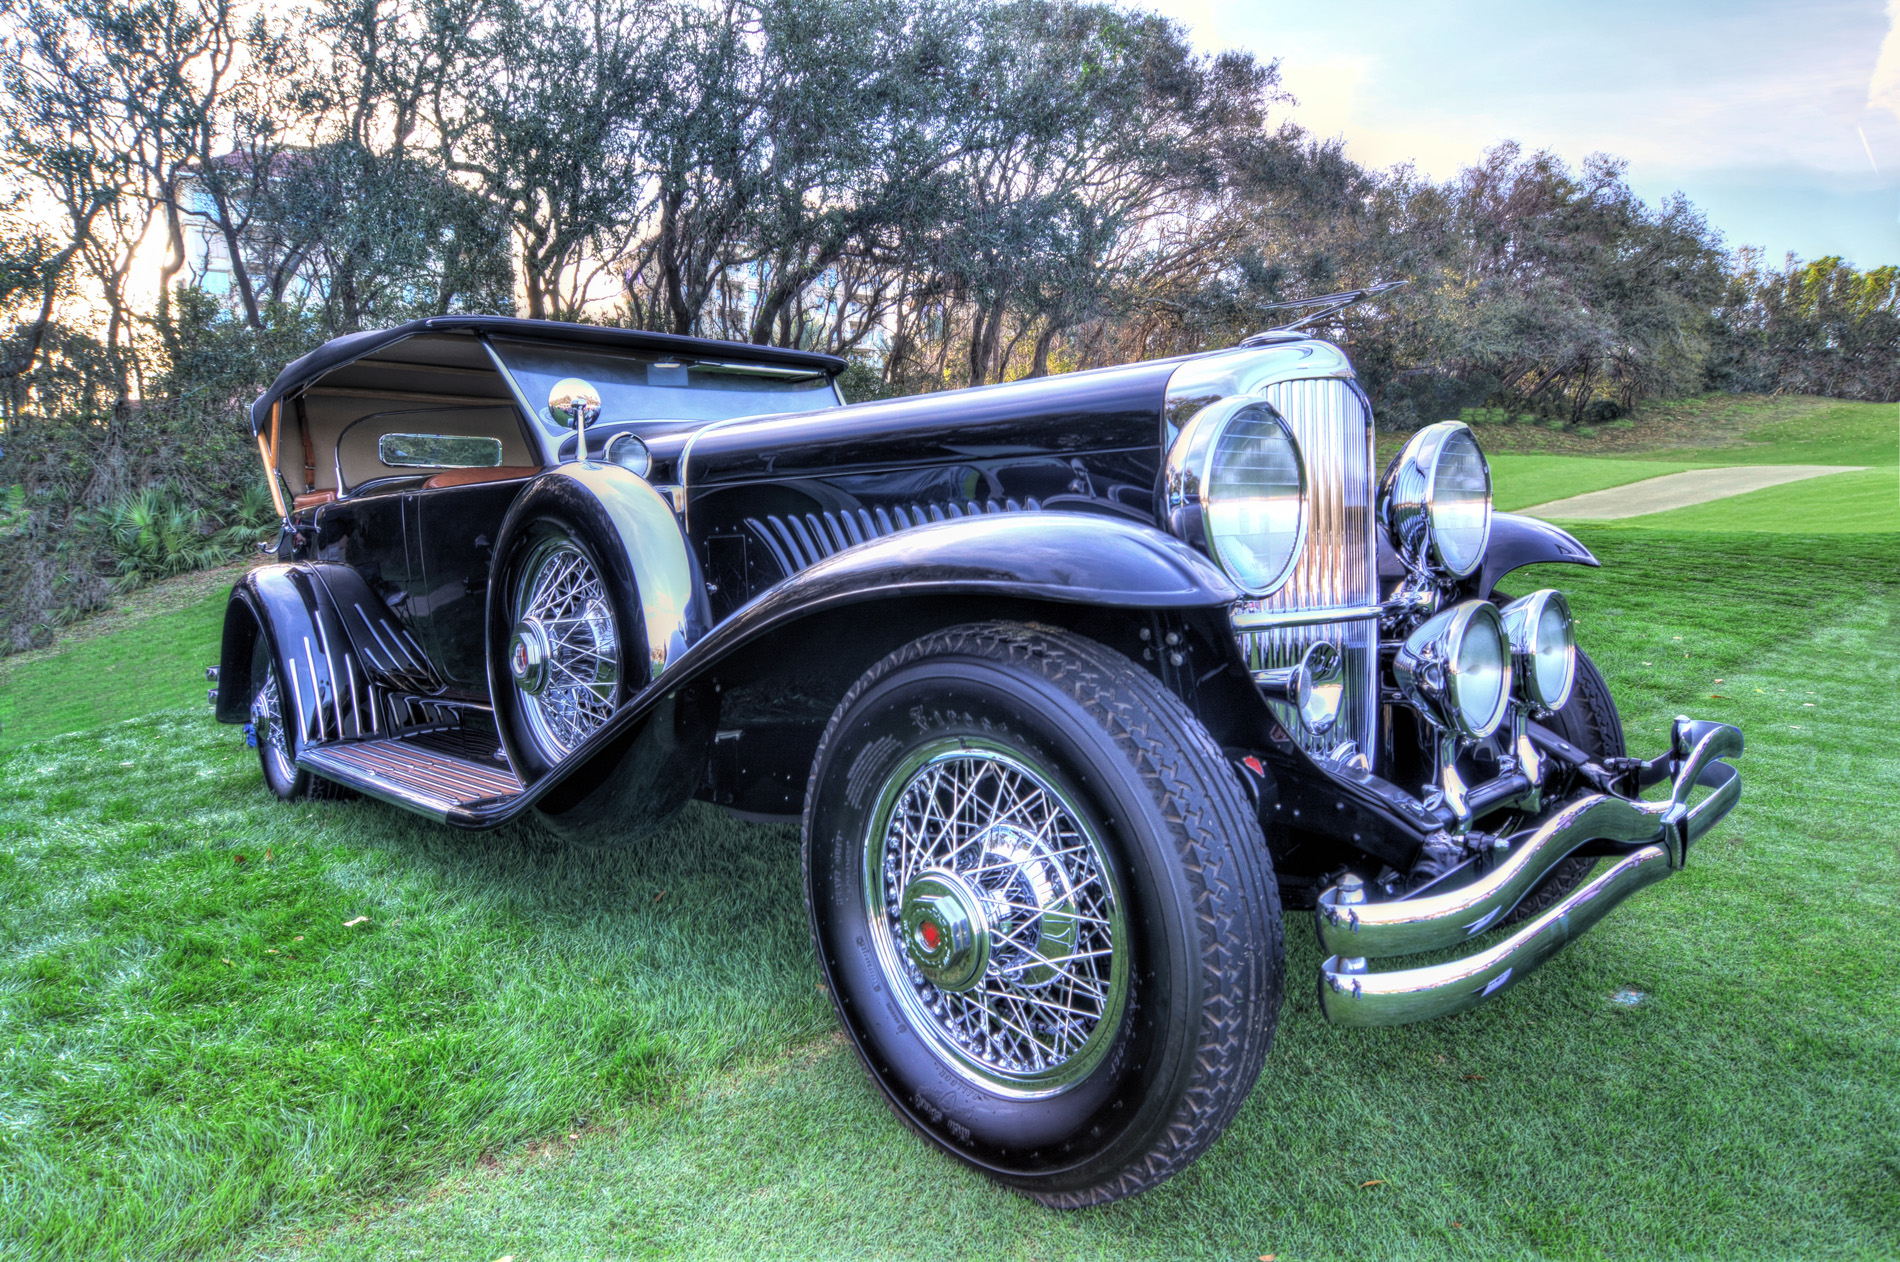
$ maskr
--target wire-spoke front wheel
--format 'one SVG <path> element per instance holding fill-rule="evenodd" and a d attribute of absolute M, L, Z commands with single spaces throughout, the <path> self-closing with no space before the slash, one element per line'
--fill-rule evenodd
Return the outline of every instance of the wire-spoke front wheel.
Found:
<path fill-rule="evenodd" d="M 1282 943 L 1277 891 L 1260 827 L 1234 772 L 1194 715 L 1150 674 L 1100 644 L 1053 629 L 986 623 L 943 631 L 907 645 L 861 677 L 834 713 L 814 759 L 804 821 L 807 897 L 817 949 L 841 1020 L 874 1079 L 905 1122 L 952 1154 L 1050 1205 L 1081 1206 L 1132 1195 L 1181 1170 L 1221 1134 L 1252 1086 L 1271 1038 L 1282 982 Z"/>
<path fill-rule="evenodd" d="M 864 845 L 866 908 L 883 968 L 919 1031 L 975 1083 L 1006 1096 L 1032 1098 L 1078 1083 L 1100 1062 L 1117 1030 L 1128 988 L 1128 948 L 1117 881 L 1097 831 L 1043 770 L 1002 742 L 950 738 L 921 747 L 888 774 Z"/>

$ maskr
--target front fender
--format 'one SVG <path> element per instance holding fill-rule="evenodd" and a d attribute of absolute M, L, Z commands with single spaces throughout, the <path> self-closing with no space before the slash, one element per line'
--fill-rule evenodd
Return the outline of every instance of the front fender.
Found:
<path fill-rule="evenodd" d="M 914 527 L 841 551 L 803 570 L 739 610 L 719 630 L 773 618 L 785 610 L 879 596 L 963 593 L 1026 597 L 1097 606 L 1178 609 L 1232 604 L 1242 594 L 1208 557 L 1155 527 L 1097 514 L 1048 512 L 974 516 Z"/>
<path fill-rule="evenodd" d="M 1494 514 L 1486 553 L 1475 579 L 1473 594 L 1479 598 L 1488 598 L 1505 575 L 1523 566 L 1542 563 L 1569 563 L 1593 567 L 1601 564 L 1588 548 L 1566 531 L 1535 518 L 1500 512 Z"/>
<path fill-rule="evenodd" d="M 917 527 L 841 551 L 807 568 L 744 605 L 676 657 L 553 772 L 507 803 L 452 821 L 472 826 L 489 826 L 522 811 L 572 777 L 586 784 L 601 777 L 592 762 L 622 757 L 622 735 L 731 655 L 808 616 L 847 605 L 930 596 L 963 595 L 1028 599 L 1096 607 L 1165 610 L 1223 610 L 1241 594 L 1209 558 L 1153 527 L 1093 514 L 1046 512 L 961 518 Z"/>

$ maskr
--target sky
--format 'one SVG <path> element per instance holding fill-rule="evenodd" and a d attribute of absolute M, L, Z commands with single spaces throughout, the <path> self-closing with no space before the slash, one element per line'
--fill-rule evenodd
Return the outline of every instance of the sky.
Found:
<path fill-rule="evenodd" d="M 1430 178 L 1447 179 L 1495 143 L 1514 138 L 1528 151 L 1547 148 L 1574 164 L 1596 151 L 1625 158 L 1633 189 L 1651 203 L 1681 191 L 1701 208 L 1729 246 L 1759 246 L 1774 265 L 1789 251 L 1805 259 L 1838 254 L 1860 267 L 1900 263 L 1900 0 L 1352 0 L 1145 0 L 1145 4 L 1184 22 L 1203 51 L 1238 48 L 1280 63 L 1282 84 L 1297 100 L 1288 114 L 1315 136 L 1342 139 L 1349 157 L 1377 168 L 1408 161 Z"/>

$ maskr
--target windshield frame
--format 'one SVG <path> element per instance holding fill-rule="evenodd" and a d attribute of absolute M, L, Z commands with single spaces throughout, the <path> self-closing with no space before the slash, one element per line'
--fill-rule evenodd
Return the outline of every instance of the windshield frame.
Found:
<path fill-rule="evenodd" d="M 696 417 L 658 408 L 645 417 L 616 414 L 612 400 L 625 401 L 640 391 L 657 390 L 679 393 L 679 387 L 589 379 L 602 394 L 601 416 L 588 424 L 591 449 L 596 426 L 603 438 L 610 432 L 632 432 L 646 438 L 646 426 L 657 435 L 754 416 L 779 416 L 844 407 L 836 375 L 822 368 L 804 369 L 743 360 L 738 353 L 714 357 L 670 352 L 609 349 L 578 343 L 570 345 L 551 339 L 505 337 L 498 340 L 592 360 L 621 361 L 643 368 L 678 365 L 683 373 L 728 375 L 736 381 L 780 381 L 805 387 L 797 393 L 810 395 L 804 406 L 768 408 L 760 412 L 718 410 L 720 415 Z M 516 370 L 495 343 L 497 339 L 485 333 L 478 338 L 486 354 L 506 384 L 522 416 L 524 429 L 533 435 L 549 466 L 561 463 L 564 452 L 573 452 L 573 429 L 552 420 L 545 406 L 537 406 Z M 707 395 L 759 395 L 762 402 L 790 392 L 754 388 L 729 391 L 704 390 Z M 686 389 L 699 393 L 689 377 Z"/>

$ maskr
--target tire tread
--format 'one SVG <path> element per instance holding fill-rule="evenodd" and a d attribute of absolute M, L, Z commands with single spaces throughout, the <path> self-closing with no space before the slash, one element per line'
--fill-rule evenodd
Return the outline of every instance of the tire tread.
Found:
<path fill-rule="evenodd" d="M 1104 1182 L 1076 1190 L 1046 1191 L 1029 1178 L 1008 1180 L 1045 1206 L 1079 1208 L 1121 1199 L 1157 1185 L 1193 1162 L 1227 1128 L 1252 1089 L 1271 1043 L 1283 986 L 1284 939 L 1278 888 L 1257 819 L 1248 806 L 1235 773 L 1187 706 L 1160 682 L 1116 651 L 1073 633 L 1033 624 L 981 623 L 949 628 L 918 639 L 889 655 L 860 677 L 838 706 L 819 744 L 806 797 L 806 896 L 810 913 L 811 808 L 817 797 L 817 774 L 842 718 L 861 694 L 893 671 L 926 657 L 968 655 L 1031 671 L 1072 698 L 1118 746 L 1153 794 L 1187 873 L 1200 926 L 1203 1018 L 1187 1089 L 1158 1139 L 1140 1159 Z M 908 1126 L 923 1133 L 893 1102 L 893 1109 Z"/>

